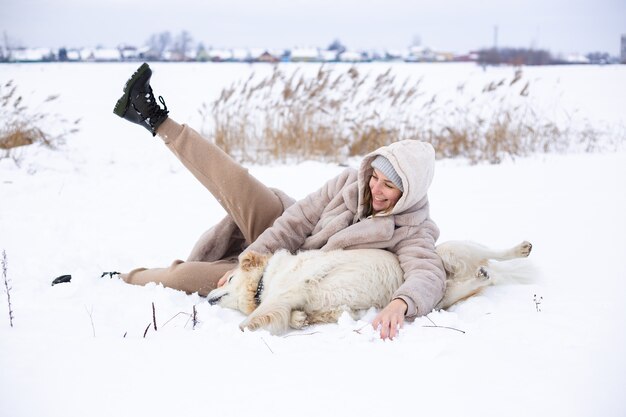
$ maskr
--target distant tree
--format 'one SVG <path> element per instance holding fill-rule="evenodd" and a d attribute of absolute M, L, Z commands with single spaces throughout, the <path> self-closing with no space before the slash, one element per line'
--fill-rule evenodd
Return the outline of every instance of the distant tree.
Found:
<path fill-rule="evenodd" d="M 184 61 L 187 59 L 188 53 L 191 49 L 193 40 L 189 32 L 184 30 L 176 37 L 171 50 L 176 60 Z"/>
<path fill-rule="evenodd" d="M 603 52 L 593 52 L 587 54 L 586 57 L 592 65 L 593 64 L 607 64 L 612 62 L 611 57 L 609 53 Z"/>
<path fill-rule="evenodd" d="M 171 46 L 172 42 L 172 37 L 169 31 L 166 31 L 151 35 L 147 42 L 149 50 L 145 58 L 150 59 L 162 59 L 164 52 Z"/>
<path fill-rule="evenodd" d="M 196 52 L 196 60 L 199 61 L 204 62 L 209 61 L 210 57 L 206 49 L 206 48 L 202 42 L 200 42 L 197 47 Z"/>
<path fill-rule="evenodd" d="M 67 49 L 63 47 L 64 48 L 60 48 L 58 52 L 58 60 L 62 62 L 68 61 Z"/>
<path fill-rule="evenodd" d="M 327 49 L 331 51 L 335 51 L 339 54 L 340 54 L 346 51 L 346 47 L 341 43 L 339 39 L 335 39 L 328 47 Z"/>
<path fill-rule="evenodd" d="M 489 48 L 478 51 L 478 63 L 484 65 L 498 65 L 503 64 L 520 66 L 518 65 L 546 65 L 556 63 L 548 51 L 544 50 L 517 48 Z"/>

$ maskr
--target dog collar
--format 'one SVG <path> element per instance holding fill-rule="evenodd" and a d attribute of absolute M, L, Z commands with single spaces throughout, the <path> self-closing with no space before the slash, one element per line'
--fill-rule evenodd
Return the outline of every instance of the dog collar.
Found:
<path fill-rule="evenodd" d="M 260 305 L 261 301 L 261 295 L 264 289 L 263 275 L 261 275 L 261 276 L 258 283 L 255 295 L 254 294 L 254 299 L 257 307 Z"/>

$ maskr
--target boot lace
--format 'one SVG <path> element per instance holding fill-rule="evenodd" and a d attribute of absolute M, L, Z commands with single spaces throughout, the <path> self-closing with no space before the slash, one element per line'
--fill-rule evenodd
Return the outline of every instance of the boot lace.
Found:
<path fill-rule="evenodd" d="M 132 105 L 136 112 L 142 116 L 143 120 L 151 126 L 152 126 L 155 120 L 157 120 L 164 115 L 167 115 L 168 113 L 167 107 L 164 100 L 162 96 L 157 97 L 159 101 L 163 106 L 162 110 L 157 103 L 153 94 L 152 88 L 148 86 L 149 91 L 143 93 L 144 97 L 143 103 L 145 103 L 147 107 L 144 112 L 137 108 L 134 103 Z"/>

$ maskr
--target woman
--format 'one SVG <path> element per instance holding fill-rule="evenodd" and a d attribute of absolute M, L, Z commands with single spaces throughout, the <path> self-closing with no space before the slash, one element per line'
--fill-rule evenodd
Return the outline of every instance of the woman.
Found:
<path fill-rule="evenodd" d="M 157 104 L 150 85 L 151 69 L 144 63 L 128 81 L 114 111 L 118 116 L 147 128 L 154 136 L 158 135 L 179 159 L 216 198 L 229 215 L 201 237 L 186 262 L 177 260 L 168 268 L 147 269 L 139 268 L 121 276 L 128 283 L 142 285 L 153 281 L 169 287 L 203 295 L 223 283 L 237 263 L 237 257 L 244 251 L 251 250 L 262 253 L 270 253 L 283 248 L 292 251 L 315 249 L 323 250 L 369 248 L 385 249 L 397 255 L 405 275 L 405 282 L 395 293 L 392 300 L 373 320 L 374 329 L 380 328 L 381 339 L 394 338 L 405 320 L 428 314 L 444 295 L 445 275 L 442 263 L 434 249 L 440 231 L 430 218 L 427 194 L 434 172 L 434 150 L 430 144 L 417 141 L 402 141 L 379 149 L 365 156 L 358 170 L 349 168 L 298 203 L 283 193 L 266 187 L 220 149 L 187 126 L 178 124 L 169 117 L 163 98 L 158 97 L 164 108 Z"/>

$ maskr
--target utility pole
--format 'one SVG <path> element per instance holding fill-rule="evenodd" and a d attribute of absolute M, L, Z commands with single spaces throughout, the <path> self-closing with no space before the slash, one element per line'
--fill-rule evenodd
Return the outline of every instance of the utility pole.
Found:
<path fill-rule="evenodd" d="M 8 42 L 8 36 L 6 30 L 4 30 L 3 33 L 4 49 L 4 53 L 2 53 L 2 48 L 0 48 L 0 58 L 1 58 L 8 61 L 9 59 L 10 54 Z"/>
<path fill-rule="evenodd" d="M 496 49 L 498 48 L 498 25 L 494 26 L 494 41 L 493 48 Z"/>

